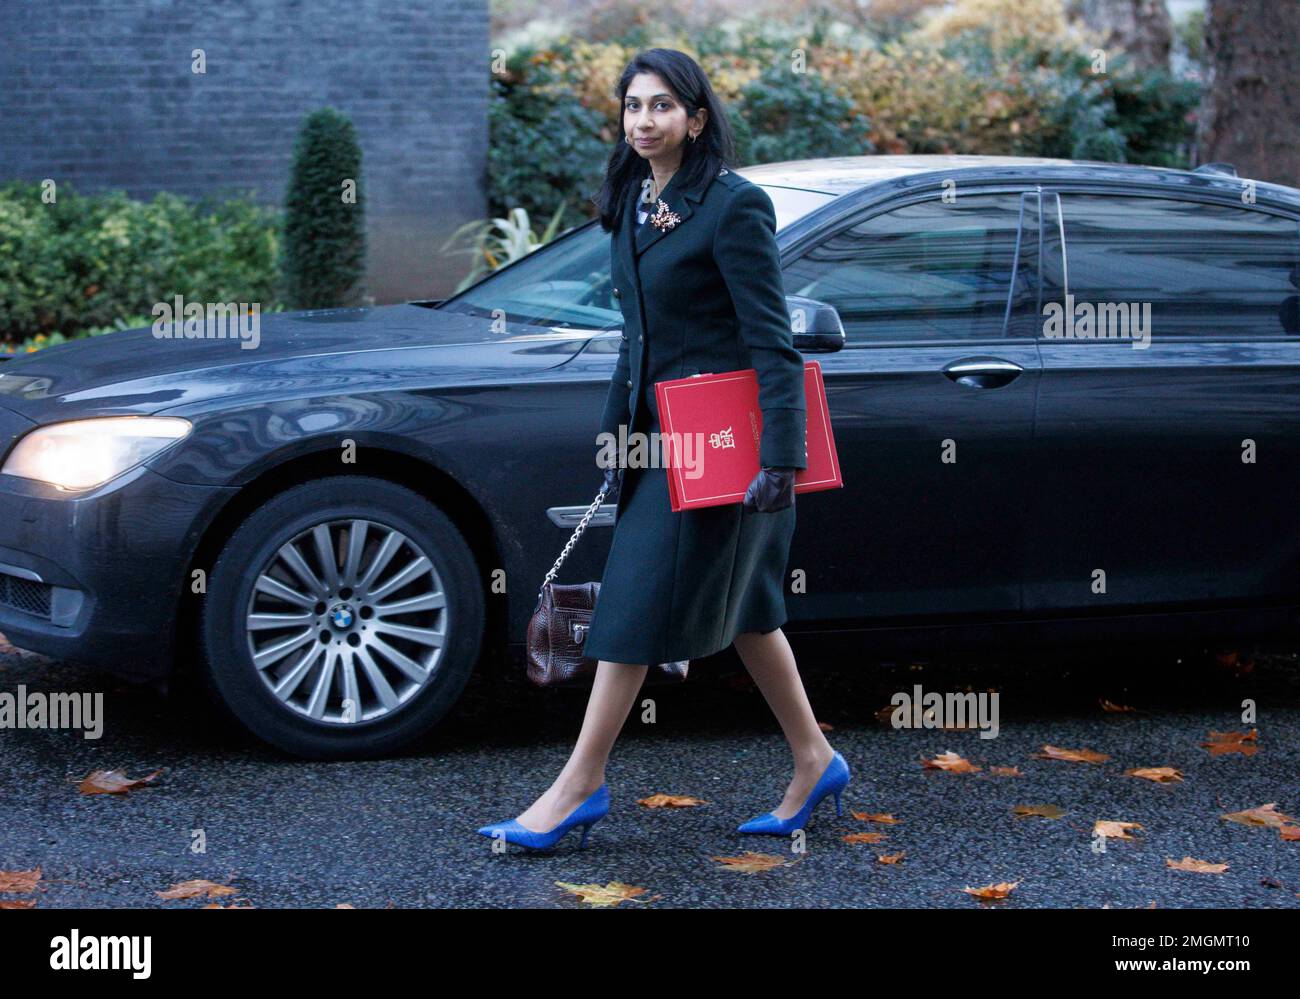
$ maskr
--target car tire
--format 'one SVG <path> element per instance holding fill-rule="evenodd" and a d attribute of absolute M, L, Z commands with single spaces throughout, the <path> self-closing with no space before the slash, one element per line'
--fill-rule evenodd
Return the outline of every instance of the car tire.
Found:
<path fill-rule="evenodd" d="M 241 725 L 262 740 L 295 756 L 314 759 L 364 759 L 387 755 L 426 734 L 454 706 L 477 662 L 483 641 L 484 597 L 474 556 L 452 521 L 434 504 L 409 488 L 379 478 L 339 475 L 290 488 L 260 506 L 235 529 L 211 568 L 199 618 L 200 678 L 208 693 Z M 324 552 L 335 556 L 332 579 Z"/>

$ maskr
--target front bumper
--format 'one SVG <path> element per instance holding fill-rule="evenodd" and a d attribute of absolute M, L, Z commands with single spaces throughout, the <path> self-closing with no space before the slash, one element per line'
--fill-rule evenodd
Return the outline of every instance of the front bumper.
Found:
<path fill-rule="evenodd" d="M 91 492 L 73 499 L 42 483 L 0 474 L 0 631 L 13 645 L 55 658 L 73 660 L 141 680 L 164 676 L 173 669 L 177 614 L 185 574 L 204 527 L 231 490 L 176 483 L 142 466 Z"/>

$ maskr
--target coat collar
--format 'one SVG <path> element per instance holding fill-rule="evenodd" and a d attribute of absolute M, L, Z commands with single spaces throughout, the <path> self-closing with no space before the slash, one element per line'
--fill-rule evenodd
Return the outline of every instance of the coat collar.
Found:
<path fill-rule="evenodd" d="M 660 194 L 660 198 L 679 219 L 678 223 L 670 229 L 662 229 L 654 225 L 648 220 L 643 224 L 636 224 L 637 200 L 641 193 L 641 186 L 633 186 L 630 196 L 631 206 L 629 214 L 629 224 L 633 231 L 632 247 L 637 256 L 643 254 L 649 247 L 669 233 L 685 225 L 693 213 L 693 205 L 700 202 L 713 178 L 707 176 L 689 186 L 683 187 L 678 183 L 681 174 L 680 167 Z M 657 205 L 647 205 L 653 213 Z"/>

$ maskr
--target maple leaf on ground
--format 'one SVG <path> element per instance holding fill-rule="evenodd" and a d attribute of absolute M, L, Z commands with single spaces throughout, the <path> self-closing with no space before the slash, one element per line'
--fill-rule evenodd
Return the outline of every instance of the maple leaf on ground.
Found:
<path fill-rule="evenodd" d="M 198 907 L 202 909 L 255 909 L 257 906 L 249 905 L 242 905 L 234 904 L 227 906 L 222 905 L 218 903 L 211 903 Z"/>
<path fill-rule="evenodd" d="M 1285 824 L 1279 827 L 1279 833 L 1281 838 L 1285 841 L 1300 841 L 1300 824 Z"/>
<path fill-rule="evenodd" d="M 12 900 L 0 900 L 0 909 L 27 909 L 34 908 L 36 904 L 36 899 L 14 899 Z"/>
<path fill-rule="evenodd" d="M 640 800 L 636 803 L 648 808 L 680 808 L 708 804 L 704 800 L 689 796 L 673 795 L 662 793 L 656 793 Z"/>
<path fill-rule="evenodd" d="M 612 881 L 603 886 L 598 884 L 578 884 L 555 881 L 556 885 L 570 894 L 578 897 L 584 903 L 597 907 L 612 907 L 627 901 L 648 902 L 661 896 L 657 895 L 649 899 L 641 899 L 637 898 L 649 889 L 629 885 L 616 881 Z"/>
<path fill-rule="evenodd" d="M 1210 730 L 1207 738 L 1211 741 L 1258 741 L 1258 730 L 1254 728 L 1247 732 L 1237 732 L 1233 731 L 1225 732 L 1221 732 L 1214 730 Z"/>
<path fill-rule="evenodd" d="M 858 832 L 860 833 L 845 834 L 841 838 L 844 842 L 852 844 L 863 843 L 880 843 L 886 838 L 886 834 L 882 832 Z"/>
<path fill-rule="evenodd" d="M 1021 882 L 1016 882 L 1006 882 L 988 885 L 978 888 L 963 887 L 962 891 L 983 899 L 990 900 L 1005 899 Z"/>
<path fill-rule="evenodd" d="M 1125 839 L 1132 840 L 1137 838 L 1128 834 L 1127 830 L 1144 828 L 1140 823 L 1104 820 L 1097 820 L 1094 825 L 1093 835 L 1100 834 L 1107 838 Z"/>
<path fill-rule="evenodd" d="M 981 768 L 972 764 L 955 752 L 948 751 L 930 760 L 921 759 L 922 764 L 925 768 L 940 769 L 948 772 L 961 773 L 968 773 L 980 771 Z"/>
<path fill-rule="evenodd" d="M 25 894 L 34 891 L 41 878 L 41 868 L 39 867 L 33 870 L 23 871 L 0 871 L 0 892 Z"/>
<path fill-rule="evenodd" d="M 1176 861 L 1166 858 L 1167 867 L 1173 869 L 1199 873 L 1224 873 L 1229 867 L 1227 863 L 1219 864 L 1198 860 L 1186 855 L 1181 861 Z"/>
<path fill-rule="evenodd" d="M 1222 819 L 1247 825 L 1266 826 L 1277 828 L 1296 823 L 1296 819 L 1276 810 L 1276 801 L 1248 810 L 1233 813 L 1221 814 Z"/>
<path fill-rule="evenodd" d="M 1112 758 L 1108 755 L 1087 749 L 1065 749 L 1048 744 L 1045 744 L 1041 753 L 1031 754 L 1037 758 L 1062 760 L 1069 762 L 1077 762 L 1098 763 L 1107 761 Z"/>
<path fill-rule="evenodd" d="M 1116 704 L 1104 698 L 1099 698 L 1099 702 L 1106 713 L 1128 713 L 1135 712 L 1135 708 L 1131 706 Z"/>
<path fill-rule="evenodd" d="M 855 819 L 862 821 L 867 821 L 885 824 L 897 824 L 901 821 L 888 813 L 873 813 L 857 812 L 851 810 L 850 814 Z"/>
<path fill-rule="evenodd" d="M 995 776 L 1025 776 L 1014 766 L 991 766 L 989 773 Z"/>
<path fill-rule="evenodd" d="M 1027 817 L 1032 816 L 1057 819 L 1064 815 L 1065 811 L 1057 806 L 1050 804 L 1039 804 L 1035 805 L 1017 805 L 1012 808 L 1013 813 L 1018 817 Z"/>
<path fill-rule="evenodd" d="M 130 791 L 148 785 L 163 771 L 160 769 L 142 778 L 132 779 L 126 777 L 123 770 L 94 770 L 79 783 L 79 791 L 83 794 L 124 794 Z"/>
<path fill-rule="evenodd" d="M 788 862 L 783 857 L 747 851 L 738 857 L 729 857 L 713 856 L 709 858 L 721 863 L 724 869 L 736 871 L 740 873 L 749 874 L 761 873 L 782 866 L 790 866 L 792 862 Z"/>
<path fill-rule="evenodd" d="M 1133 776 L 1161 783 L 1167 783 L 1183 781 L 1183 774 L 1174 767 L 1150 767 L 1148 768 L 1134 768 L 1124 771 L 1125 775 Z"/>
<path fill-rule="evenodd" d="M 1211 730 L 1207 741 L 1199 744 L 1209 750 L 1212 757 L 1228 753 L 1238 752 L 1244 755 L 1252 755 L 1258 750 L 1257 741 L 1258 733 L 1255 728 L 1246 733 L 1236 732 L 1218 732 Z"/>
<path fill-rule="evenodd" d="M 215 897 L 236 894 L 236 889 L 230 886 L 217 884 L 207 880 L 196 879 L 175 884 L 167 890 L 154 892 L 160 897 L 169 900 L 175 900 L 199 897 Z"/>
<path fill-rule="evenodd" d="M 892 865 L 900 863 L 905 856 L 905 852 L 898 852 L 900 853 L 885 855 L 878 855 L 877 859 L 879 863 Z"/>

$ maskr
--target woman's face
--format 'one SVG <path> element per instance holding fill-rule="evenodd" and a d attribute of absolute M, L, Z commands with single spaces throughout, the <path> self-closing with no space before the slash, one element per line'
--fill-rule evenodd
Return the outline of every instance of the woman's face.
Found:
<path fill-rule="evenodd" d="M 624 99 L 623 124 L 626 140 L 643 158 L 652 160 L 659 164 L 674 165 L 679 163 L 683 142 L 702 129 L 707 112 L 701 108 L 696 119 L 688 118 L 685 106 L 672 94 L 669 87 L 657 74 L 644 72 L 636 74 L 629 85 Z"/>

